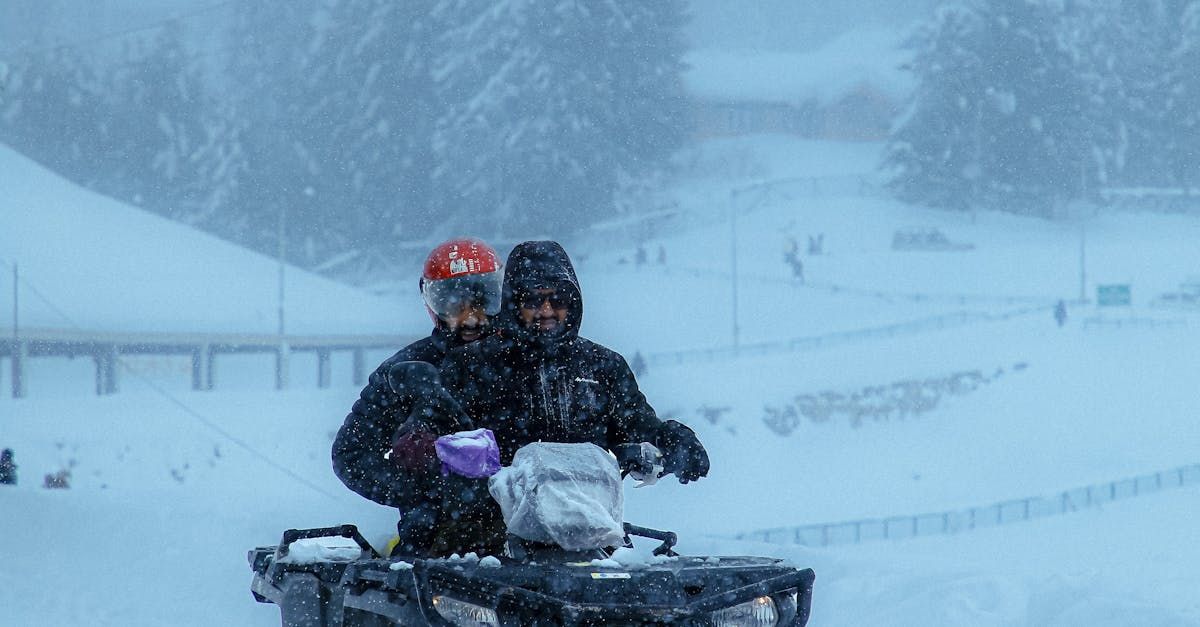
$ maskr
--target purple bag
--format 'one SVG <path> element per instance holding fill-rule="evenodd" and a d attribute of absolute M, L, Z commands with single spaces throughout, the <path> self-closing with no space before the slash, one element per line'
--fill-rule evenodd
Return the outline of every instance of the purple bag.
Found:
<path fill-rule="evenodd" d="M 471 478 L 481 478 L 490 477 L 500 469 L 499 450 L 493 433 L 487 429 L 477 429 L 472 431 L 465 431 L 439 437 L 435 443 L 437 457 L 442 461 L 442 472 L 444 476 L 452 472 L 459 475 Z"/>

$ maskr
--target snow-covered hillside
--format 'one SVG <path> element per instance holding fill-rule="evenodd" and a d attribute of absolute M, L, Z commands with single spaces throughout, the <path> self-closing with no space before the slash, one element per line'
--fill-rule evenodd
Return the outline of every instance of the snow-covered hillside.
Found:
<path fill-rule="evenodd" d="M 774 178 L 870 174 L 875 149 L 760 138 L 710 144 L 687 161 L 695 169 L 670 192 L 697 227 L 646 241 L 650 263 L 633 265 L 635 247 L 591 250 L 579 268 L 586 306 L 583 334 L 624 352 L 651 357 L 641 388 L 658 411 L 694 425 L 713 457 L 712 476 L 687 487 L 670 482 L 626 492 L 628 521 L 679 531 L 684 552 L 775 554 L 818 571 L 812 625 L 1200 625 L 1193 566 L 1200 557 L 1191 520 L 1198 488 L 1175 489 L 1061 516 L 952 535 L 819 549 L 731 540 L 736 533 L 755 529 L 952 509 L 1035 495 L 1200 461 L 1200 399 L 1193 393 L 1200 319 L 1189 312 L 1149 308 L 1152 297 L 1200 270 L 1200 220 L 1180 216 L 1103 214 L 1067 225 L 999 215 L 957 216 L 905 206 L 869 191 L 814 194 L 799 188 L 767 197 L 736 219 L 738 343 L 776 346 L 767 354 L 695 354 L 673 364 L 673 351 L 732 347 L 730 188 Z M 357 522 L 374 541 L 387 537 L 395 515 L 346 491 L 329 471 L 328 444 L 358 391 L 346 381 L 328 390 L 275 391 L 265 382 L 211 392 L 172 391 L 169 398 L 137 384 L 114 396 L 0 399 L 0 445 L 15 448 L 22 484 L 0 488 L 0 623 L 79 625 L 274 625 L 278 611 L 250 599 L 245 550 L 274 542 L 285 528 Z M 190 231 L 55 185 L 30 186 L 22 197 L 71 214 L 69 219 L 17 213 L 18 223 L 43 237 L 67 227 L 120 234 L 126 249 L 172 250 L 185 266 L 202 239 Z M 824 392 L 847 393 L 908 380 L 937 379 L 975 371 L 988 382 L 905 417 L 802 419 L 784 436 L 764 424 L 766 412 Z M 85 326 L 125 321 L 119 307 L 91 309 L 88 288 L 72 289 L 77 258 L 50 254 L 10 236 L 4 243 L 38 259 L 47 284 L 64 286 L 53 297 Z M 1084 231 L 1088 290 L 1105 283 L 1131 283 L 1135 307 L 1107 312 L 1071 303 L 1062 329 L 1050 315 L 1054 302 L 1079 296 L 1080 231 Z M 959 252 L 893 251 L 892 233 L 911 226 L 932 227 L 975 248 Z M 214 321 L 242 315 L 243 298 L 222 299 L 220 274 L 189 273 L 190 288 Z M 180 297 L 169 277 L 146 280 L 133 263 L 106 267 L 134 298 L 153 303 Z M 824 254 L 804 257 L 806 283 L 794 282 L 782 258 L 789 239 L 824 233 Z M 428 325 L 415 298 L 397 311 L 371 309 L 374 321 L 417 333 Z M 357 331 L 358 318 L 334 318 L 344 299 L 365 297 L 331 291 L 312 322 L 335 331 Z M 69 491 L 42 490 L 42 474 L 70 468 L 75 486 Z M 787 340 L 837 335 L 842 339 L 823 348 L 785 351 Z M 958 321 L 953 324 L 904 327 L 888 335 L 861 332 L 916 320 Z M 233 268 L 249 261 L 223 249 Z M 660 244 L 667 263 L 654 262 Z"/>
<path fill-rule="evenodd" d="M 11 325 L 12 263 L 18 264 L 22 282 L 28 286 L 21 303 L 21 325 L 32 327 L 114 331 L 275 333 L 278 322 L 278 262 L 182 225 L 90 192 L 41 167 L 0 144 L 0 216 L 4 217 L 0 234 L 0 281 L 5 299 L 0 318 L 2 325 Z M 288 333 L 304 334 L 337 332 L 392 333 L 422 325 L 425 316 L 419 307 L 403 306 L 353 289 L 290 266 L 285 271 L 285 309 Z"/>

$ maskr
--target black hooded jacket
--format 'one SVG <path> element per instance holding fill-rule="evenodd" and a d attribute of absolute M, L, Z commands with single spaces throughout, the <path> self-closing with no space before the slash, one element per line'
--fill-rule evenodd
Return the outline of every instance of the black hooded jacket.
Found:
<path fill-rule="evenodd" d="M 447 410 L 429 409 L 441 405 L 452 405 L 436 381 L 436 369 L 450 349 L 460 344 L 454 335 L 442 329 L 435 329 L 430 336 L 411 344 L 383 362 L 372 374 L 337 434 L 332 449 L 332 460 L 335 473 L 344 484 L 358 494 L 381 504 L 406 509 L 420 505 L 426 498 L 425 482 L 384 455 L 391 450 L 397 433 L 414 412 L 453 418 L 458 413 L 456 405 Z M 452 432 L 468 425 L 448 424 L 441 431 Z M 423 369 L 413 367 L 412 362 L 423 362 L 432 365 Z"/>
<path fill-rule="evenodd" d="M 640 391 L 625 358 L 615 352 L 577 335 L 583 313 L 583 302 L 578 280 L 566 252 L 557 242 L 537 241 L 519 244 L 511 253 L 506 263 L 502 307 L 497 319 L 498 333 L 450 352 L 441 365 L 442 383 L 476 426 L 492 429 L 500 448 L 501 463 L 508 464 L 518 448 L 534 441 L 567 442 L 590 442 L 607 449 L 626 442 L 656 442 L 663 424 Z M 570 290 L 575 295 L 562 331 L 548 338 L 522 328 L 515 294 L 536 287 Z"/>

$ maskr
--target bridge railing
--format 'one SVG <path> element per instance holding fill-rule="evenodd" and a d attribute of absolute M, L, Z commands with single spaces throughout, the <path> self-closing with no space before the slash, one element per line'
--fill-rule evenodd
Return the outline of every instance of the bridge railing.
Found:
<path fill-rule="evenodd" d="M 253 353 L 271 354 L 275 359 L 276 389 L 289 388 L 290 359 L 294 352 L 311 352 L 317 355 L 317 385 L 322 388 L 330 386 L 332 353 L 348 351 L 351 355 L 352 380 L 355 385 L 362 385 L 367 375 L 366 350 L 396 350 L 419 338 L 412 336 L 388 335 L 281 335 L 232 333 L 171 333 L 94 331 L 79 329 L 21 328 L 18 335 L 0 338 L 0 356 L 9 358 L 12 381 L 12 396 L 17 399 L 27 394 L 27 363 L 30 358 L 86 356 L 95 360 L 96 392 L 99 396 L 118 392 L 123 355 L 188 355 L 192 360 L 192 388 L 196 390 L 214 390 L 218 376 L 218 362 L 221 355 Z"/>

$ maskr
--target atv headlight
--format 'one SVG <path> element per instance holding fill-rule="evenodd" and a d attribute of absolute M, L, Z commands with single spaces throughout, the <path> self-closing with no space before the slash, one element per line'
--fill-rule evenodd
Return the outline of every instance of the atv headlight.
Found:
<path fill-rule="evenodd" d="M 779 613 L 773 600 L 768 596 L 761 596 L 750 601 L 728 608 L 712 612 L 712 622 L 715 627 L 775 627 L 779 618 Z"/>
<path fill-rule="evenodd" d="M 432 601 L 433 607 L 444 619 L 459 627 L 477 627 L 482 626 L 499 627 L 499 620 L 495 610 L 449 597 L 443 596 L 433 596 Z"/>

